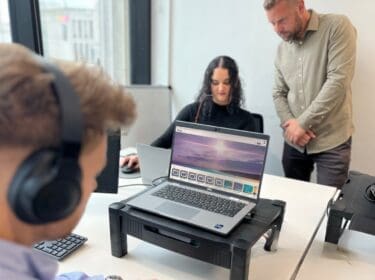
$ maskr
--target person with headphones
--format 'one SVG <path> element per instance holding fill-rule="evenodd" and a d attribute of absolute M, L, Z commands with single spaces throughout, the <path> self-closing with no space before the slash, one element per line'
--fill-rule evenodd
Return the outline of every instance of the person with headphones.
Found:
<path fill-rule="evenodd" d="M 90 195 L 96 189 L 96 178 L 106 164 L 107 131 L 113 129 L 117 129 L 121 126 L 129 126 L 135 118 L 135 104 L 132 98 L 124 93 L 123 87 L 114 85 L 100 69 L 73 62 L 60 62 L 53 64 L 38 56 L 26 48 L 18 44 L 2 43 L 0 47 L 0 223 L 0 279 L 54 279 L 57 269 L 57 262 L 33 250 L 32 245 L 40 241 L 60 238 L 70 234 L 82 215 Z M 59 279 L 105 279 L 100 276 L 89 278 L 83 274 L 66 275 Z"/>
<path fill-rule="evenodd" d="M 228 56 L 218 56 L 209 63 L 205 71 L 203 83 L 195 102 L 187 105 L 179 112 L 175 120 L 179 120 L 229 128 L 250 131 L 256 131 L 256 127 L 254 119 L 250 112 L 241 108 L 244 102 L 243 91 L 239 74 L 238 67 L 234 59 Z M 156 147 L 167 148 L 171 148 L 174 128 L 174 121 L 161 136 L 154 141 L 151 145 Z M 120 164 L 122 166 L 126 165 L 130 168 L 139 169 L 139 163 L 138 156 L 134 154 L 125 157 L 121 159 Z"/>

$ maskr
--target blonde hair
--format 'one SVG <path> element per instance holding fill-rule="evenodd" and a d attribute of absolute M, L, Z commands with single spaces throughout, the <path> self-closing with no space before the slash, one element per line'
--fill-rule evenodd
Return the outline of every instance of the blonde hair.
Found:
<path fill-rule="evenodd" d="M 44 72 L 40 64 L 31 51 L 21 45 L 4 43 L 0 47 L 0 146 L 28 146 L 34 148 L 57 146 L 60 138 L 59 109 L 55 95 L 51 91 L 52 74 Z M 108 130 L 117 129 L 121 126 L 129 126 L 135 118 L 135 104 L 132 98 L 126 94 L 123 87 L 112 82 L 109 78 L 100 68 L 86 65 L 81 63 L 57 61 L 57 65 L 70 81 L 76 93 L 80 98 L 80 106 L 83 117 L 84 128 L 83 135 L 83 147 L 96 140 L 98 136 L 103 135 Z"/>

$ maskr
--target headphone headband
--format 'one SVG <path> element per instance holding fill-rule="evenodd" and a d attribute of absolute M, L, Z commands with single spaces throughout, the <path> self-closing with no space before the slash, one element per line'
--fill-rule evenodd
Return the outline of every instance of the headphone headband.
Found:
<path fill-rule="evenodd" d="M 75 92 L 68 78 L 54 65 L 45 60 L 41 60 L 41 65 L 44 71 L 53 74 L 54 79 L 51 85 L 52 90 L 54 93 L 60 108 L 61 128 L 61 149 L 64 156 L 78 158 L 80 151 L 83 131 L 82 116 L 79 97 Z"/>

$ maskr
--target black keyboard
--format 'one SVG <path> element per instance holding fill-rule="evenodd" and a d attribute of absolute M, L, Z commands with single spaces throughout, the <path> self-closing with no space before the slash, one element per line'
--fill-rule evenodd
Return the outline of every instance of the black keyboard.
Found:
<path fill-rule="evenodd" d="M 50 256 L 55 259 L 61 260 L 73 252 L 86 242 L 87 238 L 77 234 L 72 233 L 64 238 L 54 240 L 46 241 L 42 241 L 38 243 L 33 246 L 34 249 Z"/>
<path fill-rule="evenodd" d="M 214 195 L 207 194 L 202 192 L 192 190 L 172 185 L 166 185 L 166 186 L 157 191 L 152 194 L 153 195 L 195 207 L 227 216 L 232 217 L 236 215 L 246 204 L 229 199 L 224 198 Z"/>

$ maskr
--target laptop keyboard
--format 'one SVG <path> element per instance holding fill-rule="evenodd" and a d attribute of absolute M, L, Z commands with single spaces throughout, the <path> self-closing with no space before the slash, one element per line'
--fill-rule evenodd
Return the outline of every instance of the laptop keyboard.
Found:
<path fill-rule="evenodd" d="M 184 204 L 220 214 L 231 217 L 235 216 L 246 204 L 241 202 L 237 202 L 232 200 L 208 194 L 201 192 L 179 187 L 172 185 L 167 185 L 156 192 L 152 193 L 152 195 L 156 196 Z"/>

